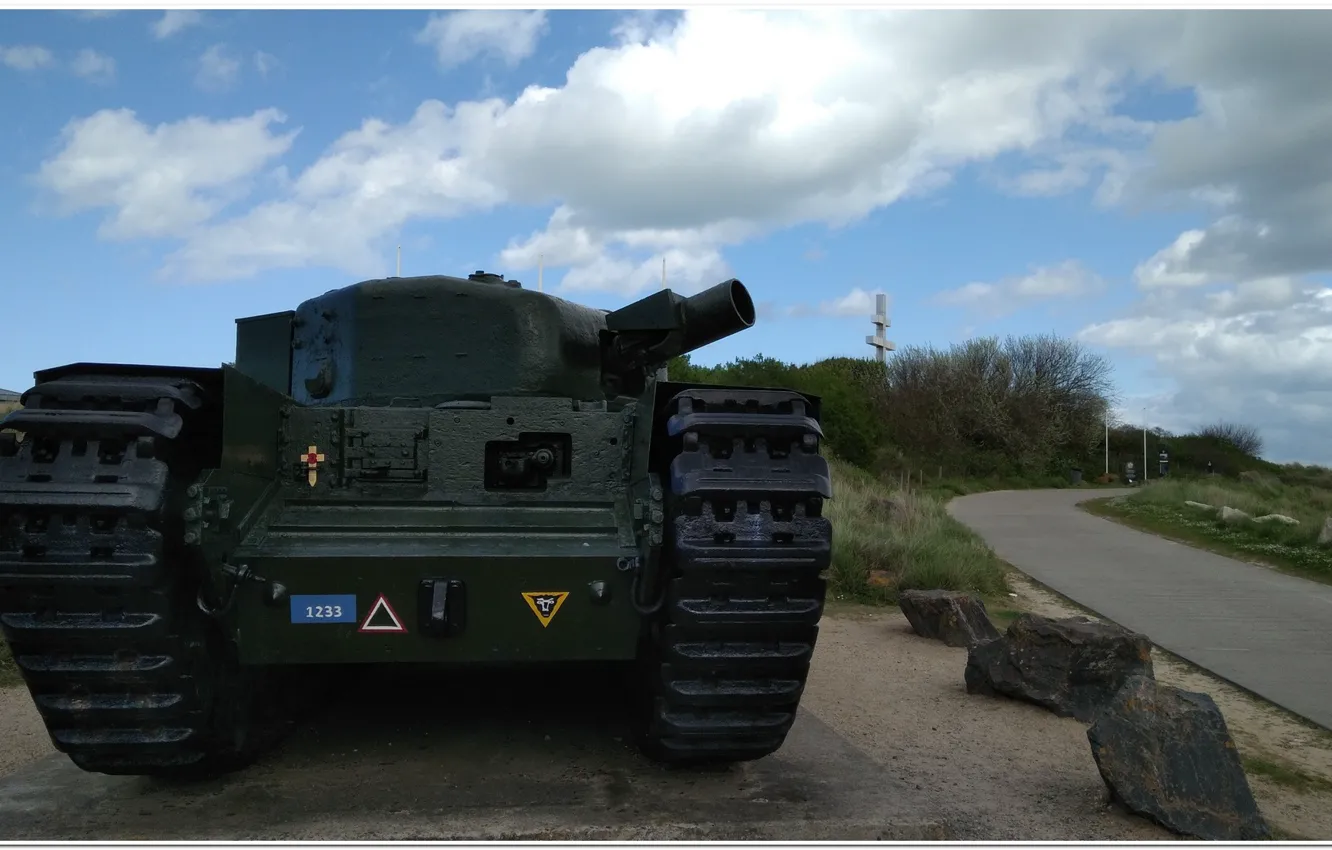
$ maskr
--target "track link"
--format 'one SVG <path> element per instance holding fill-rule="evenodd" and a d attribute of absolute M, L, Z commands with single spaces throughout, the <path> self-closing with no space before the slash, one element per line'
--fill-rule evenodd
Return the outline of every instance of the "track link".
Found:
<path fill-rule="evenodd" d="M 682 448 L 672 460 L 666 505 L 669 528 L 664 560 L 666 585 L 663 609 L 647 654 L 649 707 L 644 744 L 651 756 L 666 762 L 732 762 L 758 759 L 779 750 L 795 719 L 808 674 L 826 594 L 823 572 L 830 563 L 831 525 L 821 512 L 832 491 L 827 461 L 818 452 L 822 433 L 801 395 L 786 391 L 694 389 L 676 395 L 670 402 L 666 436 Z"/>
<path fill-rule="evenodd" d="M 41 382 L 24 397 L 27 407 L 11 414 L 4 424 L 25 434 L 0 433 L 0 626 L 54 744 L 84 770 L 112 774 L 182 774 L 223 769 L 250 756 L 243 717 L 251 698 L 216 627 L 195 605 L 202 571 L 183 544 L 180 520 L 184 491 L 198 470 L 199 444 L 190 439 L 207 430 L 204 390 L 197 383 L 176 376 L 83 376 Z"/>

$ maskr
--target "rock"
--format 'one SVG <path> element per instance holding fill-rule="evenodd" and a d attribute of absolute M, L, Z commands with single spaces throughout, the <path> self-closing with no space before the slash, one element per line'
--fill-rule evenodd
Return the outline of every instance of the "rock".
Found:
<path fill-rule="evenodd" d="M 1318 546 L 1326 546 L 1332 543 L 1332 516 L 1328 516 L 1325 521 L 1317 539 Z"/>
<path fill-rule="evenodd" d="M 1280 522 L 1289 525 L 1300 525 L 1300 520 L 1288 516 L 1276 514 L 1270 514 L 1254 518 L 1255 522 L 1263 523 L 1270 522 Z"/>
<path fill-rule="evenodd" d="M 899 595 L 899 605 L 917 635 L 942 641 L 949 646 L 958 647 L 970 646 L 978 641 L 997 638 L 1000 634 L 988 617 L 983 601 L 977 595 L 962 592 L 939 590 L 904 590 Z"/>
<path fill-rule="evenodd" d="M 1119 691 L 1094 720 L 1087 733 L 1096 765 L 1115 802 L 1177 833 L 1203 840 L 1235 841 L 1268 839 L 1269 830 L 1259 811 L 1222 714 L 1210 696 L 1160 684 L 1148 677 L 1134 677 Z"/>
<path fill-rule="evenodd" d="M 1040 705 L 1060 716 L 1090 721 L 1100 707 L 1110 700 L 1128 678 L 1134 675 L 1154 676 L 1149 638 L 1114 624 L 1094 621 L 1081 617 L 1052 619 L 1024 613 L 1011 623 L 1005 635 L 971 646 L 964 675 L 968 694 L 1000 694 Z"/>
<path fill-rule="evenodd" d="M 1215 507 L 1211 505 L 1190 500 L 1186 500 L 1184 504 L 1191 507 L 1210 511 L 1214 511 Z"/>
<path fill-rule="evenodd" d="M 1223 521 L 1230 522 L 1236 522 L 1252 518 L 1247 513 L 1227 506 L 1222 506 L 1220 513 L 1220 517 Z"/>

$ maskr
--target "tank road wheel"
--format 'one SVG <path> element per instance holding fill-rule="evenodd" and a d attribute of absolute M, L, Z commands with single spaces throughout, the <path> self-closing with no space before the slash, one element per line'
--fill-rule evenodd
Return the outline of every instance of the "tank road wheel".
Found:
<path fill-rule="evenodd" d="M 824 572 L 830 562 L 831 524 L 822 515 L 823 501 L 831 496 L 829 467 L 818 451 L 821 432 L 800 395 L 791 392 L 693 389 L 672 398 L 667 437 L 679 451 L 671 461 L 662 564 L 664 603 L 649 628 L 639 660 L 643 688 L 639 716 L 639 744 L 650 757 L 671 764 L 757 760 L 780 749 L 795 719 L 810 665 L 826 595 Z"/>
<path fill-rule="evenodd" d="M 265 737 L 257 726 L 253 676 L 240 667 L 218 623 L 199 609 L 197 600 L 203 568 L 198 551 L 184 543 L 183 513 L 187 487 L 219 451 L 220 421 L 215 401 L 193 380 L 158 375 L 64 377 L 37 385 L 9 422 L 26 437 L 20 442 L 0 435 L 0 626 L 55 746 L 85 771 L 132 775 L 194 775 L 240 767 L 259 753 Z"/>

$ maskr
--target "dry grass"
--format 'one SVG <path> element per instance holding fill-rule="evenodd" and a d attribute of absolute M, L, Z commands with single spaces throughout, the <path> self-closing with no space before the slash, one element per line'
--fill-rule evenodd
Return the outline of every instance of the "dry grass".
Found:
<path fill-rule="evenodd" d="M 1185 499 L 1215 506 L 1229 506 L 1254 516 L 1281 514 L 1300 520 L 1300 526 L 1289 526 L 1279 523 L 1259 524 L 1257 531 L 1265 530 L 1290 543 L 1314 543 L 1325 517 L 1332 514 L 1332 490 L 1305 484 L 1285 484 L 1279 477 L 1258 473 L 1244 473 L 1238 481 L 1220 478 L 1156 482 L 1129 497 L 1133 501 L 1145 504 L 1182 506 Z"/>
<path fill-rule="evenodd" d="M 898 490 L 857 468 L 833 459 L 834 493 L 827 512 L 834 525 L 831 582 L 832 596 L 837 599 L 855 599 L 865 601 L 893 601 L 899 589 L 940 589 L 973 591 L 987 596 L 1006 591 L 1003 565 L 984 542 L 945 511 L 946 498 L 926 492 Z"/>
<path fill-rule="evenodd" d="M 1156 482 L 1133 494 L 1097 504 L 1087 504 L 1087 509 L 1146 531 L 1166 536 L 1223 554 L 1251 561 L 1260 561 L 1311 579 L 1332 583 L 1332 549 L 1318 546 L 1316 541 L 1326 516 L 1332 515 L 1332 490 L 1302 481 L 1288 484 L 1276 475 L 1244 473 L 1239 480 L 1213 479 Z M 1256 517 L 1277 513 L 1300 521 L 1296 526 L 1273 520 L 1261 523 L 1250 521 L 1224 522 L 1217 513 L 1185 505 L 1186 501 L 1234 508 Z"/>

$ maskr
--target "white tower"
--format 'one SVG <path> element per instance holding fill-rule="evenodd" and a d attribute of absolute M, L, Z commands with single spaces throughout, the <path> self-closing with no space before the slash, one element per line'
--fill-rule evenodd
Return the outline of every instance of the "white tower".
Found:
<path fill-rule="evenodd" d="M 885 337 L 885 329 L 891 325 L 887 315 L 887 296 L 883 293 L 877 293 L 875 314 L 870 318 L 876 329 L 875 334 L 866 337 L 866 343 L 875 349 L 876 360 L 881 363 L 885 362 L 887 351 L 895 350 L 895 344 Z"/>

